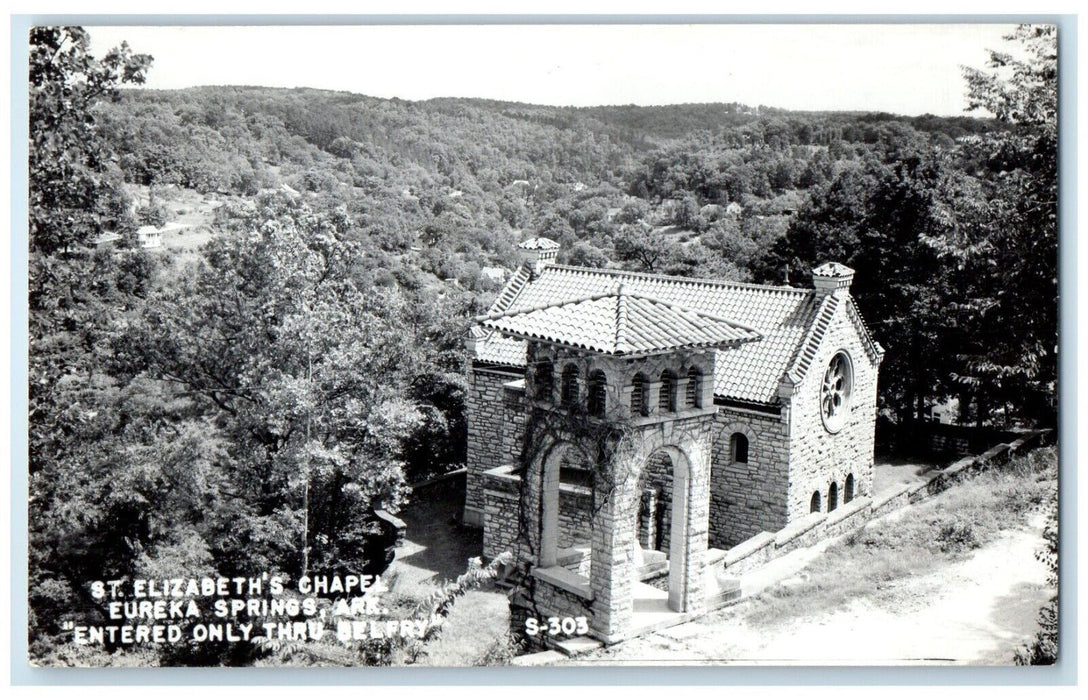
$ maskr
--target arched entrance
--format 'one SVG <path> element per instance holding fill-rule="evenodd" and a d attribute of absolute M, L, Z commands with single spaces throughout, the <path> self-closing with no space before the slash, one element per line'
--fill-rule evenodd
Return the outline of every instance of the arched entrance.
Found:
<path fill-rule="evenodd" d="M 662 447 L 653 451 L 644 463 L 640 476 L 640 506 L 637 510 L 634 551 L 636 591 L 642 591 L 641 596 L 635 596 L 637 606 L 653 596 L 643 587 L 649 585 L 661 589 L 664 582 L 659 572 L 668 566 L 667 587 L 668 610 L 683 612 L 687 609 L 687 573 L 689 533 L 691 528 L 690 499 L 690 463 L 685 454 L 677 447 Z"/>

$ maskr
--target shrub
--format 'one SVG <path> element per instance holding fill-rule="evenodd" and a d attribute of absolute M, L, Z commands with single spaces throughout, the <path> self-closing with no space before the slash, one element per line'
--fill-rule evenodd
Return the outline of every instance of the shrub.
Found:
<path fill-rule="evenodd" d="M 160 228 L 166 224 L 167 220 L 167 212 L 165 208 L 162 204 L 155 204 L 151 206 L 142 206 L 137 208 L 137 219 L 141 225 L 151 225 Z"/>
<path fill-rule="evenodd" d="M 1032 641 L 1014 655 L 1014 662 L 1019 665 L 1050 665 L 1056 663 L 1058 652 L 1059 621 L 1058 612 L 1058 596 L 1056 592 L 1039 612 L 1038 621 L 1041 628 Z M 1054 587 L 1058 586 L 1058 553 L 1057 490 L 1051 490 L 1048 514 L 1048 521 L 1044 529 L 1045 546 L 1035 554 L 1037 558 L 1048 566 L 1048 583 Z"/>
<path fill-rule="evenodd" d="M 940 550 L 944 552 L 962 552 L 978 548 L 981 544 L 973 523 L 969 520 L 956 516 L 952 521 L 943 523 L 939 527 L 936 539 Z"/>

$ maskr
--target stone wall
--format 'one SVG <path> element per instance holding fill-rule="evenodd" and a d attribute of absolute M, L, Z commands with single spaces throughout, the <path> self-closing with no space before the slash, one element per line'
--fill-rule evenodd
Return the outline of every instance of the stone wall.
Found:
<path fill-rule="evenodd" d="M 788 463 L 789 442 L 786 417 L 745 409 L 719 406 L 716 420 L 710 503 L 710 547 L 726 549 L 762 531 L 772 531 L 783 527 L 787 521 Z M 730 441 L 735 433 L 741 433 L 748 438 L 748 463 L 734 462 Z"/>
<path fill-rule="evenodd" d="M 521 479 L 518 475 L 512 473 L 513 469 L 510 465 L 490 470 L 479 475 L 477 487 L 482 500 L 481 514 L 483 529 L 483 554 L 485 558 L 491 559 L 506 551 L 510 551 L 517 557 L 522 557 L 525 553 L 521 552 L 518 546 L 519 531 L 519 506 Z"/>
<path fill-rule="evenodd" d="M 535 618 L 540 626 L 546 628 L 548 617 L 571 618 L 585 617 L 588 624 L 593 625 L 592 600 L 588 592 L 588 579 L 573 574 L 565 575 L 554 570 L 545 572 L 529 573 L 524 576 L 521 587 L 511 602 L 511 631 L 526 643 L 529 648 L 542 648 L 553 642 L 565 639 L 568 635 L 550 636 L 546 630 L 532 637 L 525 634 L 527 618 Z"/>
<path fill-rule="evenodd" d="M 566 548 L 578 545 L 588 545 L 591 540 L 592 526 L 592 494 L 590 489 L 561 483 L 559 499 L 558 535 L 557 542 L 559 548 Z"/>
<path fill-rule="evenodd" d="M 808 371 L 789 399 L 790 470 L 788 488 L 787 523 L 811 513 L 810 504 L 814 491 L 820 494 L 820 512 L 827 512 L 830 486 L 835 483 L 839 507 L 844 503 L 844 485 L 848 476 L 853 475 L 855 498 L 872 495 L 878 365 L 869 356 L 849 315 L 847 300 L 843 299 L 836 310 Z M 849 409 L 841 429 L 833 433 L 826 428 L 822 419 L 820 403 L 824 375 L 831 360 L 841 350 L 850 358 L 853 378 Z"/>
<path fill-rule="evenodd" d="M 502 465 L 519 463 L 522 441 L 527 413 L 523 389 L 518 384 L 524 376 L 513 370 L 509 371 L 475 368 L 472 373 L 472 384 L 466 398 L 467 448 L 467 470 L 464 521 L 468 525 L 483 526 L 483 511 L 485 504 L 481 474 Z"/>
<path fill-rule="evenodd" d="M 1048 431 L 1034 431 L 1009 444 L 1000 444 L 979 455 L 959 459 L 943 469 L 930 473 L 925 480 L 909 484 L 874 498 L 867 496 L 859 497 L 830 513 L 820 512 L 802 515 L 780 530 L 760 532 L 728 550 L 723 560 L 725 571 L 731 575 L 741 575 L 795 549 L 812 546 L 825 539 L 842 535 L 863 528 L 869 521 L 921 501 L 945 490 L 960 480 L 977 472 L 1004 464 L 1014 455 L 1023 453 L 1039 445 L 1047 435 Z"/>

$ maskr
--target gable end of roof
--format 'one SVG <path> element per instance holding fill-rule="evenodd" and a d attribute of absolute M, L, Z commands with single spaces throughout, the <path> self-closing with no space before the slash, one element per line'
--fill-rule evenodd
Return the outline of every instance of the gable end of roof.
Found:
<path fill-rule="evenodd" d="M 799 384 L 805 377 L 829 327 L 834 314 L 838 307 L 839 299 L 838 295 L 827 295 L 823 300 L 805 339 L 798 347 L 798 352 L 784 376 L 794 385 Z"/>
<path fill-rule="evenodd" d="M 884 350 L 882 346 L 874 340 L 857 307 L 856 303 L 852 297 L 848 295 L 846 308 L 849 317 L 862 340 L 863 345 L 870 360 L 874 364 L 880 364 L 884 355 Z"/>

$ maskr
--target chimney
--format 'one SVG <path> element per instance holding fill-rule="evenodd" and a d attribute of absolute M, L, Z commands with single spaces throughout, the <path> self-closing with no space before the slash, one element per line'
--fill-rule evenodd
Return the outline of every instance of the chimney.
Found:
<path fill-rule="evenodd" d="M 533 279 L 539 277 L 544 268 L 555 263 L 560 248 L 559 244 L 549 238 L 537 237 L 525 241 L 518 245 L 521 254 L 522 262 L 530 268 Z"/>
<path fill-rule="evenodd" d="M 475 358 L 479 344 L 487 335 L 486 331 L 475 324 L 469 330 L 464 339 L 464 346 L 471 358 Z"/>
<path fill-rule="evenodd" d="M 812 270 L 812 277 L 817 299 L 820 299 L 839 290 L 849 290 L 854 274 L 854 270 L 836 262 L 827 262 Z"/>

